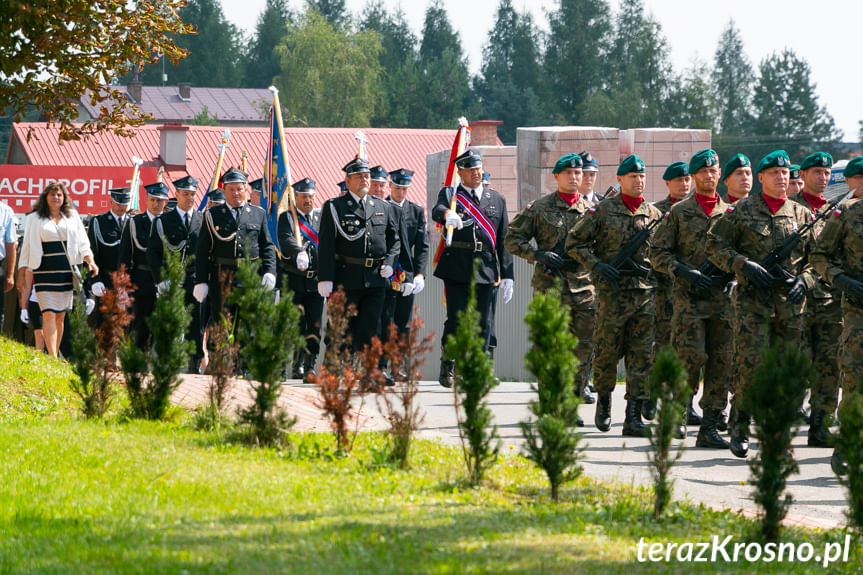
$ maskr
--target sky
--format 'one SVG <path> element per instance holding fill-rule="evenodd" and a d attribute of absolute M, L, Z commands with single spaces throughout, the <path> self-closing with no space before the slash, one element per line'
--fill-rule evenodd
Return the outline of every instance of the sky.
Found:
<path fill-rule="evenodd" d="M 852 60 L 860 52 L 859 23 L 863 21 L 863 0 L 836 0 L 820 3 L 809 0 L 719 0 L 710 4 L 688 0 L 644 0 L 645 10 L 659 22 L 670 49 L 671 59 L 676 73 L 684 72 L 696 59 L 711 64 L 720 34 L 732 18 L 740 31 L 747 57 L 755 70 L 762 59 L 787 47 L 809 64 L 819 103 L 827 108 L 847 141 L 858 141 L 859 122 L 863 117 L 859 94 L 863 81 L 852 79 L 859 73 L 850 71 Z M 480 68 L 483 46 L 494 23 L 499 0 L 442 0 L 451 22 L 461 36 L 463 49 L 468 59 L 471 72 L 476 73 Z M 267 0 L 221 0 L 226 18 L 251 35 Z M 428 0 L 382 0 L 391 11 L 401 7 L 415 33 L 420 36 Z M 530 11 L 537 26 L 547 32 L 547 13 L 555 9 L 559 2 L 550 0 L 512 0 L 518 12 Z M 369 0 L 346 0 L 347 9 L 359 15 Z M 306 4 L 303 0 L 288 0 L 293 9 L 300 9 Z M 618 0 L 610 0 L 611 7 L 616 11 Z"/>

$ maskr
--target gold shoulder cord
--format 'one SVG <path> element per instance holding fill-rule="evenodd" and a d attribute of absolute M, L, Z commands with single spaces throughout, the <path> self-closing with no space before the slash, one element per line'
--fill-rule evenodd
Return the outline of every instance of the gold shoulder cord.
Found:
<path fill-rule="evenodd" d="M 209 229 L 211 234 L 221 241 L 225 242 L 229 242 L 233 241 L 236 237 L 237 231 L 227 236 L 224 236 L 218 233 L 212 220 L 212 213 L 208 210 L 205 215 L 207 222 L 208 229 Z"/>

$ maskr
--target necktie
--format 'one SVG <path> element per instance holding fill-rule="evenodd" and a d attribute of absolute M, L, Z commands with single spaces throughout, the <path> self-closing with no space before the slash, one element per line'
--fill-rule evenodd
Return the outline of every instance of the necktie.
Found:
<path fill-rule="evenodd" d="M 235 208 L 234 207 L 235 217 L 236 221 L 238 222 L 239 220 L 241 208 L 239 207 Z"/>
<path fill-rule="evenodd" d="M 189 216 L 188 212 L 184 214 L 184 223 L 187 230 L 188 230 L 189 226 Z"/>

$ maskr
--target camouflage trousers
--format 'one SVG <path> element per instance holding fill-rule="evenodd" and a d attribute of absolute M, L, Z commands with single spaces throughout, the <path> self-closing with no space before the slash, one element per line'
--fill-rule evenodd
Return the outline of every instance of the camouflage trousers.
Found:
<path fill-rule="evenodd" d="M 570 332 L 578 338 L 578 342 L 574 351 L 579 363 L 575 381 L 577 390 L 580 394 L 587 385 L 592 368 L 593 352 L 594 354 L 593 336 L 596 308 L 596 300 L 592 290 L 585 290 L 578 292 L 566 292 L 561 295 L 561 302 L 568 307 L 570 314 Z"/>
<path fill-rule="evenodd" d="M 841 305 L 839 301 L 832 302 L 826 306 L 818 306 L 816 302 L 810 300 L 804 320 L 804 326 L 801 344 L 804 351 L 813 362 L 816 372 L 816 378 L 811 388 L 810 404 L 813 411 L 817 409 L 832 415 L 838 404 L 840 377 L 839 362 L 840 346 L 843 330 Z"/>
<path fill-rule="evenodd" d="M 733 359 L 733 345 L 734 339 L 733 324 L 730 318 L 730 305 L 724 295 L 717 294 L 717 298 L 694 300 L 682 294 L 676 294 L 674 301 L 674 312 L 671 324 L 671 343 L 687 371 L 690 390 L 694 395 L 698 390 L 700 377 L 703 371 L 704 391 L 698 405 L 703 409 L 714 409 L 723 410 L 727 406 L 728 394 L 732 386 L 735 371 Z"/>
<path fill-rule="evenodd" d="M 626 369 L 626 399 L 648 399 L 647 383 L 651 366 L 651 355 L 654 338 L 655 320 L 655 302 L 653 289 L 630 289 L 618 291 L 600 290 L 597 299 L 598 304 L 593 337 L 594 345 L 594 383 L 598 393 L 611 393 L 616 383 L 617 367 L 620 359 L 624 357 Z"/>
<path fill-rule="evenodd" d="M 846 302 L 843 306 L 844 324 L 840 340 L 840 348 L 839 363 L 840 367 L 843 397 L 847 397 L 856 391 L 863 377 L 863 308 L 854 305 Z"/>
<path fill-rule="evenodd" d="M 734 352 L 736 367 L 733 402 L 735 406 L 740 406 L 747 387 L 761 361 L 761 353 L 764 348 L 779 342 L 792 346 L 799 346 L 802 337 L 803 325 L 802 309 L 798 306 L 785 305 L 771 294 L 763 299 L 756 299 L 751 290 L 741 290 L 735 297 Z"/>
<path fill-rule="evenodd" d="M 656 289 L 656 309 L 655 332 L 653 352 L 653 360 L 661 348 L 671 343 L 672 339 L 672 322 L 673 312 L 676 302 L 672 302 L 672 296 L 670 290 L 663 288 Z"/>

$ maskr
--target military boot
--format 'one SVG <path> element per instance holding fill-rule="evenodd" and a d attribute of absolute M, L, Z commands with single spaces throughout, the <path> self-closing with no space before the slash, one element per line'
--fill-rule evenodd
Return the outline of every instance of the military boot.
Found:
<path fill-rule="evenodd" d="M 641 416 L 645 419 L 649 421 L 654 419 L 656 415 L 656 401 L 652 399 L 648 398 L 649 399 L 639 400 Z"/>
<path fill-rule="evenodd" d="M 301 349 L 297 352 L 295 360 L 293 365 L 292 378 L 295 379 L 303 379 L 305 374 L 305 367 L 304 363 L 305 355 L 305 351 Z"/>
<path fill-rule="evenodd" d="M 685 421 L 686 425 L 695 426 L 700 426 L 702 423 L 702 417 L 698 415 L 694 409 L 693 404 L 694 396 L 690 395 L 689 404 L 685 416 Z"/>
<path fill-rule="evenodd" d="M 848 472 L 848 467 L 841 453 L 838 448 L 835 448 L 831 457 L 830 464 L 832 471 L 838 476 L 846 476 Z"/>
<path fill-rule="evenodd" d="M 747 457 L 749 446 L 749 432 L 750 418 L 749 414 L 741 410 L 733 408 L 737 413 L 732 416 L 734 420 L 734 425 L 730 427 L 730 431 L 731 435 L 729 445 L 731 451 L 736 457 L 743 458 Z"/>
<path fill-rule="evenodd" d="M 611 393 L 599 393 L 595 411 L 595 425 L 600 431 L 605 432 L 609 431 L 611 423 Z"/>
<path fill-rule="evenodd" d="M 727 411 L 723 410 L 719 410 L 715 423 L 715 427 L 717 431 L 724 432 L 728 431 L 728 424 L 729 424 Z"/>
<path fill-rule="evenodd" d="M 453 386 L 455 377 L 454 372 L 455 362 L 452 360 L 442 359 L 440 364 L 439 381 L 440 385 L 446 388 L 450 388 Z"/>
<path fill-rule="evenodd" d="M 830 447 L 833 443 L 833 437 L 828 428 L 827 413 L 820 409 L 814 409 L 810 416 L 810 424 L 808 432 L 807 445 L 813 447 Z"/>
<path fill-rule="evenodd" d="M 646 427 L 641 418 L 641 414 L 644 409 L 642 405 L 645 400 L 628 399 L 626 404 L 625 418 L 621 435 L 635 437 L 646 437 Z"/>
<path fill-rule="evenodd" d="M 721 410 L 708 408 L 704 412 L 704 416 L 701 423 L 696 441 L 696 447 L 712 449 L 725 449 L 729 448 L 729 443 L 722 438 L 719 434 L 716 426 L 716 422 L 721 419 Z"/>
<path fill-rule="evenodd" d="M 580 388 L 578 393 L 582 400 L 583 404 L 594 404 L 596 401 L 595 395 L 591 393 L 587 385 L 585 385 Z"/>

